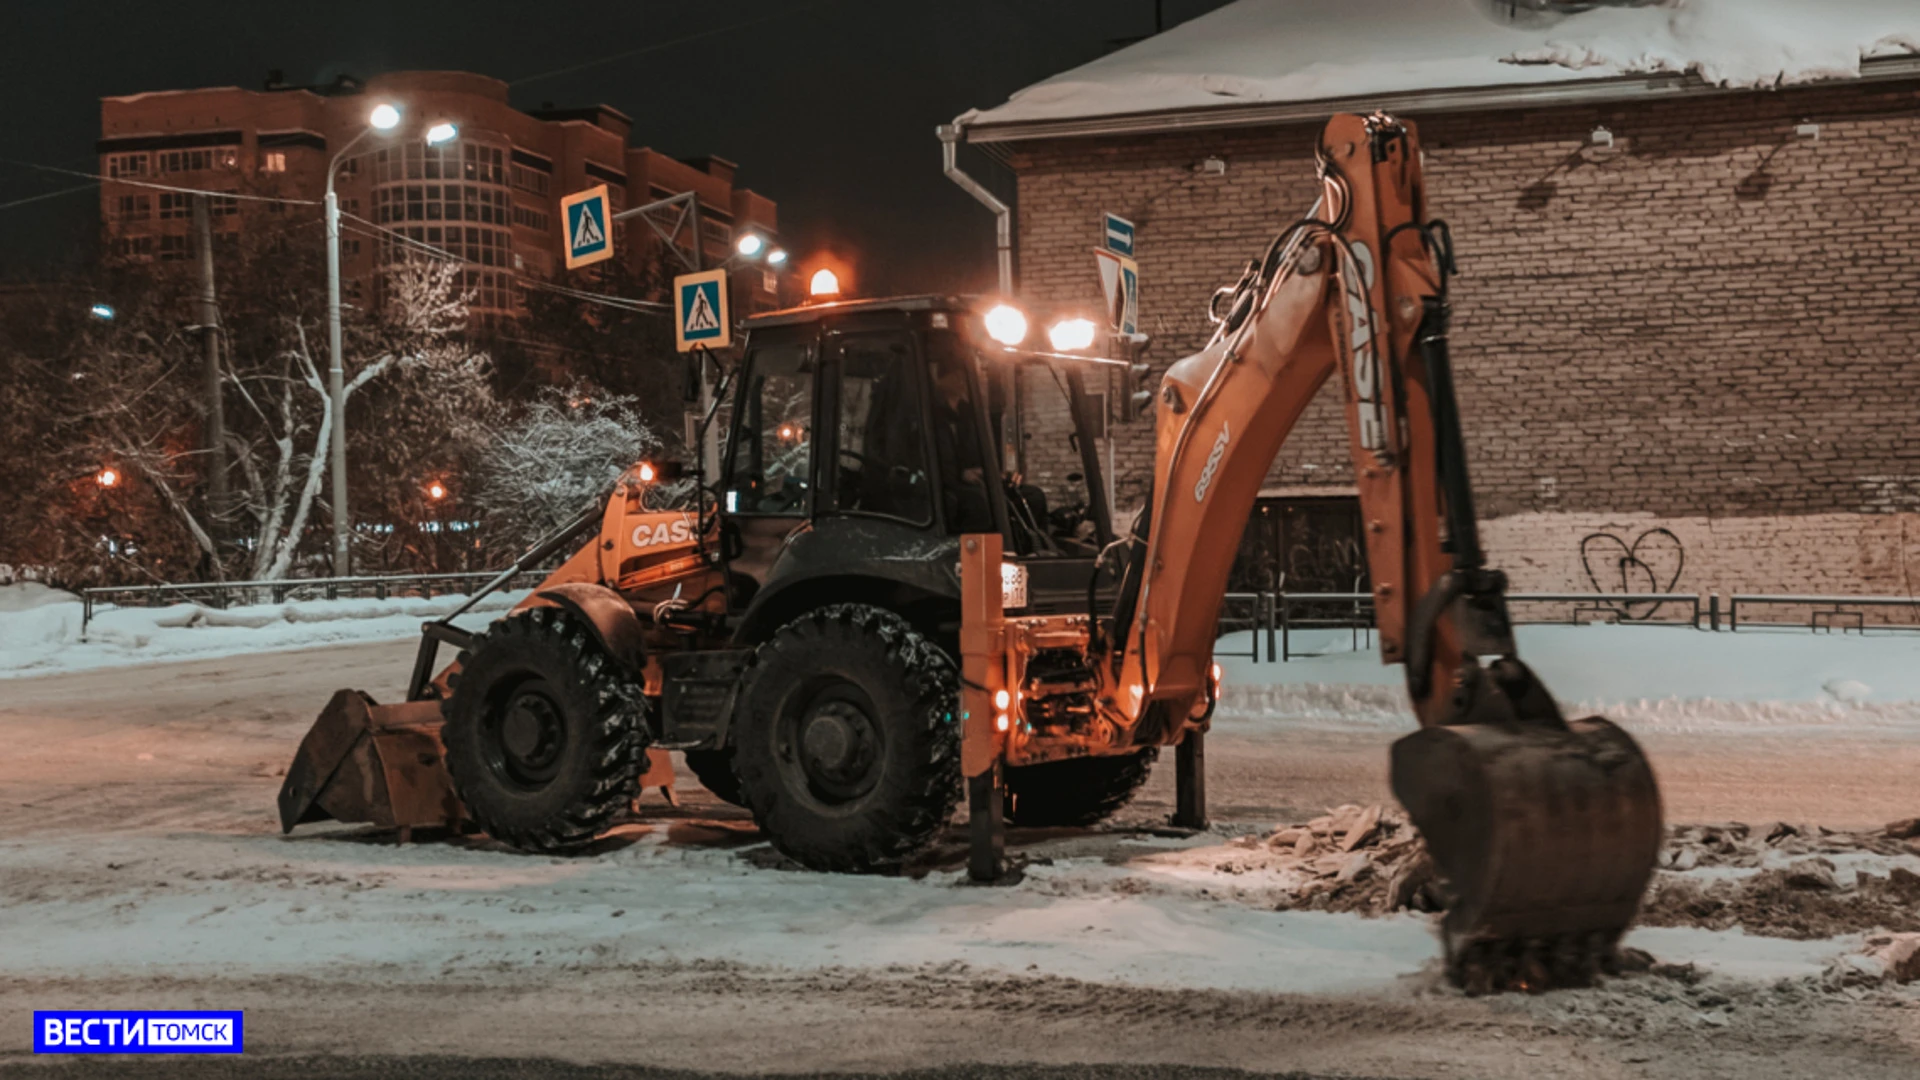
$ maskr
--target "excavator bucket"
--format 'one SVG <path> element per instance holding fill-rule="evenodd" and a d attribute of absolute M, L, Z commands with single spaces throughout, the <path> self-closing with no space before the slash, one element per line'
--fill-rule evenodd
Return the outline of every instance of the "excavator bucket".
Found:
<path fill-rule="evenodd" d="M 301 743 L 277 800 L 283 832 L 290 832 L 296 825 L 331 819 L 346 822 L 365 822 L 405 832 L 417 826 L 454 825 L 467 817 L 445 769 L 439 702 L 430 700 L 381 707 L 362 691 L 338 690 Z"/>
<path fill-rule="evenodd" d="M 1656 782 L 1646 758 L 1629 734 L 1605 719 L 1596 717 L 1557 724 L 1484 724 L 1429 727 L 1397 741 L 1392 748 L 1391 787 L 1426 840 L 1432 859 L 1455 896 L 1442 924 L 1449 976 L 1462 986 L 1485 992 L 1582 984 L 1612 963 L 1618 941 L 1636 915 L 1663 840 L 1662 810 Z"/>

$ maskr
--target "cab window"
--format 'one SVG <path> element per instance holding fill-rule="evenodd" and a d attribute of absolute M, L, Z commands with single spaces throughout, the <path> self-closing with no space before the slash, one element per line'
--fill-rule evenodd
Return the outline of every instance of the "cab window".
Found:
<path fill-rule="evenodd" d="M 931 482 L 927 465 L 926 442 L 914 380 L 914 366 L 910 338 L 900 333 L 847 334 L 838 347 L 836 399 L 836 454 L 833 503 L 838 511 L 888 516 L 916 524 L 930 523 L 932 516 Z"/>
<path fill-rule="evenodd" d="M 731 513 L 788 516 L 804 516 L 809 513 L 812 471 L 814 346 L 809 343 L 756 348 L 749 360 L 747 381 L 736 400 L 737 421 L 725 497 L 725 509 Z"/>

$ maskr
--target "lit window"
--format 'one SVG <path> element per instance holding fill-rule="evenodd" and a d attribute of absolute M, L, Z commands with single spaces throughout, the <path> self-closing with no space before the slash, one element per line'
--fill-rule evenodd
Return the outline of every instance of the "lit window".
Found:
<path fill-rule="evenodd" d="M 262 154 L 260 171 L 270 173 L 283 173 L 287 171 L 287 159 L 285 151 L 267 151 Z"/>

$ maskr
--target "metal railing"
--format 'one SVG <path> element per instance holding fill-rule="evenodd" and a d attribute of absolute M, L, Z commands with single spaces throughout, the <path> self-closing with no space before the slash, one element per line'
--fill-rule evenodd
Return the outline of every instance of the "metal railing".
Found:
<path fill-rule="evenodd" d="M 1733 594 L 1728 599 L 1727 622 L 1730 632 L 1739 629 L 1741 607 L 1768 606 L 1792 606 L 1810 608 L 1806 625 L 1811 632 L 1832 631 L 1837 627 L 1844 633 L 1849 629 L 1864 634 L 1868 626 L 1864 608 L 1906 608 L 1920 617 L 1920 598 L 1907 597 L 1776 594 Z M 1887 629 L 1914 629 L 1916 624 L 1878 624 Z M 1758 625 L 1786 626 L 1799 624 L 1775 623 Z"/>
<path fill-rule="evenodd" d="M 216 608 L 262 603 L 280 604 L 297 598 L 339 599 L 369 597 L 387 599 L 399 596 L 431 597 L 466 590 L 454 587 L 480 585 L 498 576 L 500 571 L 286 579 L 263 581 L 203 582 L 138 586 L 105 586 L 80 589 L 83 608 L 82 636 L 98 611 L 111 608 L 164 606 L 172 603 L 193 602 Z M 551 571 L 529 570 L 515 576 L 531 586 L 543 579 Z"/>

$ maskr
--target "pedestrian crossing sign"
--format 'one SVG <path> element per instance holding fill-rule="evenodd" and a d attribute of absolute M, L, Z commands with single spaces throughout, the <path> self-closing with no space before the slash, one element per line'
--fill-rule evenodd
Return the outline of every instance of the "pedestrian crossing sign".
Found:
<path fill-rule="evenodd" d="M 727 273 L 723 269 L 678 276 L 674 280 L 676 346 L 678 351 L 686 352 L 696 347 L 725 348 L 731 344 L 731 325 L 728 301 Z"/>
<path fill-rule="evenodd" d="M 566 268 L 570 270 L 602 261 L 612 256 L 608 186 L 602 185 L 567 196 L 561 201 L 562 219 L 566 227 Z"/>

